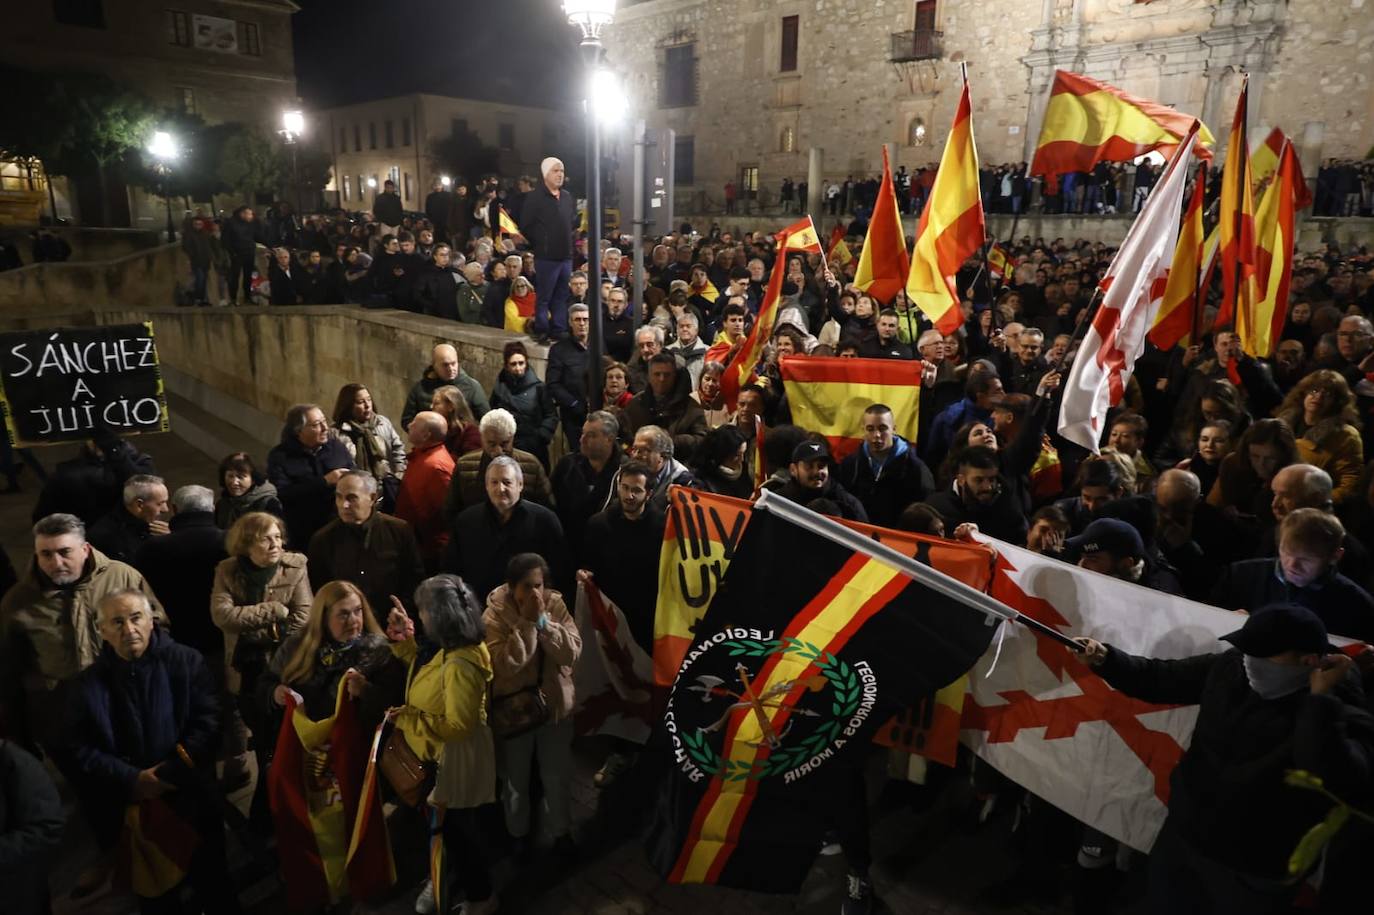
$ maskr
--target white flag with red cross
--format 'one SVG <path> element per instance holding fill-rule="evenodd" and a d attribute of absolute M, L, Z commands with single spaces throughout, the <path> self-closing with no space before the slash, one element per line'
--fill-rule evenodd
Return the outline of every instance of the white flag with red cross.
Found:
<path fill-rule="evenodd" d="M 1077 819 L 1139 851 L 1149 851 L 1166 813 L 1170 774 L 1187 747 L 1197 716 L 1197 706 L 1161 706 L 1136 700 L 1114 690 L 1066 647 L 1021 626 L 1003 624 L 1003 643 L 989 650 L 970 673 L 970 691 L 962 713 L 961 740 L 999 772 Z M 994 540 L 983 538 L 999 552 L 990 593 L 1006 605 L 1070 636 L 1086 636 L 1139 656 L 1173 659 L 1223 651 L 1230 647 L 1217 637 L 1239 629 L 1244 616 L 1161 593 Z"/>

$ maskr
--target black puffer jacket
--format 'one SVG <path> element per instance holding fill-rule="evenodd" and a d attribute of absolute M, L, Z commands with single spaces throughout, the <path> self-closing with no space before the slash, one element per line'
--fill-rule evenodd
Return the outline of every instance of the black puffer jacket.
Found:
<path fill-rule="evenodd" d="M 0 741 L 0 878 L 5 888 L 5 911 L 14 915 L 38 915 L 49 912 L 47 878 L 48 867 L 60 846 L 66 819 L 57 789 L 41 762 L 12 741 Z"/>
<path fill-rule="evenodd" d="M 1312 695 L 1306 689 L 1276 700 L 1264 700 L 1249 687 L 1239 650 L 1172 661 L 1141 658 L 1110 648 L 1107 659 L 1098 670 L 1109 685 L 1147 703 L 1200 705 L 1190 745 L 1170 777 L 1169 819 L 1195 850 L 1238 871 L 1273 879 L 1286 878 L 1286 863 L 1304 833 L 1323 819 L 1332 804 L 1318 793 L 1286 786 L 1284 776 L 1289 769 L 1302 769 L 1321 777 L 1328 789 L 1356 807 L 1367 805 L 1374 776 L 1374 719 L 1363 708 L 1363 694 L 1354 672 L 1330 694 Z"/>
<path fill-rule="evenodd" d="M 492 408 L 503 408 L 509 411 L 516 419 L 515 447 L 529 452 L 547 461 L 547 450 L 557 428 L 558 419 L 549 390 L 532 369 L 528 369 L 520 376 L 513 376 L 507 369 L 500 372 L 489 400 Z"/>
<path fill-rule="evenodd" d="M 283 516 L 286 523 L 290 549 L 299 552 L 305 552 L 314 533 L 330 520 L 334 513 L 334 490 L 324 479 L 324 475 L 336 469 L 354 469 L 354 463 L 342 442 L 331 436 L 318 448 L 308 451 L 294 434 L 285 431 L 280 443 L 269 452 L 267 473 L 269 480 L 276 488 L 283 507 Z"/>

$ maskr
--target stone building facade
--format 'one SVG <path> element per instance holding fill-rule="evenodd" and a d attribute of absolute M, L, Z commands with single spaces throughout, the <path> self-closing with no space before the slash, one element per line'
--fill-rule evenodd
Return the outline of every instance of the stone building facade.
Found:
<path fill-rule="evenodd" d="M 719 0 L 643 0 L 624 5 L 604 34 L 609 65 L 624 74 L 633 110 L 651 126 L 677 131 L 679 206 L 718 209 L 726 180 L 746 190 L 757 183 L 764 201 L 774 200 L 782 178 L 806 180 L 811 150 L 821 149 L 820 172 L 826 180 L 872 174 L 881 168 L 881 145 L 890 144 L 894 169 L 938 161 L 958 97 L 961 66 L 968 67 L 980 159 L 987 164 L 1030 160 L 1055 69 L 1076 71 L 1202 117 L 1224 145 L 1243 71 L 1251 74 L 1250 130 L 1253 143 L 1278 125 L 1295 141 L 1309 176 L 1323 157 L 1363 157 L 1374 145 L 1374 0 L 952 0 L 757 0 L 748 4 Z"/>
<path fill-rule="evenodd" d="M 313 116 L 313 122 L 328 139 L 319 143 L 331 153 L 334 177 L 325 192 L 327 199 L 349 210 L 367 210 L 384 180 L 393 178 L 407 210 L 420 210 L 435 181 L 446 173 L 430 157 L 433 142 L 449 137 L 459 123 L 499 154 L 499 170 L 503 176 L 538 175 L 539 162 L 546 156 L 579 157 L 583 140 L 577 117 L 564 111 L 426 94 L 412 94 L 328 109 Z M 471 181 L 480 176 L 461 176 Z"/>
<path fill-rule="evenodd" d="M 233 121 L 261 125 L 270 132 L 280 128 L 282 112 L 297 105 L 291 17 L 299 8 L 290 0 L 31 0 L 6 4 L 0 24 L 0 58 L 10 65 L 38 71 L 87 72 L 106 76 L 147 96 L 155 106 L 197 113 L 211 124 Z M 116 185 L 111 196 L 111 212 L 116 224 L 156 227 L 162 223 L 162 200 Z M 59 200 L 58 214 L 89 222 L 82 211 L 98 212 L 100 199 L 91 197 L 90 182 L 76 182 L 70 197 Z M 66 191 L 68 182 L 60 181 L 55 186 Z"/>

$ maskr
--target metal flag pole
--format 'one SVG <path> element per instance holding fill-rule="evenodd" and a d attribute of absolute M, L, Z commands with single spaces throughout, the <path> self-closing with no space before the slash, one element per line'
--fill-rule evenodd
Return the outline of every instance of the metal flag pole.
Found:
<path fill-rule="evenodd" d="M 1020 613 L 990 596 L 942 572 L 905 555 L 882 543 L 766 489 L 754 504 L 755 509 L 765 510 L 780 518 L 839 545 L 882 561 L 918 583 L 984 614 L 991 619 L 1018 623 L 1077 652 L 1081 647 L 1072 638 L 1039 621 Z"/>

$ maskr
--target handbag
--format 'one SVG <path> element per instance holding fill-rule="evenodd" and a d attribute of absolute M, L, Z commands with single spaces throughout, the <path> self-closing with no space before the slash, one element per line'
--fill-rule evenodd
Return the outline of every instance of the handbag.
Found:
<path fill-rule="evenodd" d="M 493 734 L 499 739 L 510 739 L 532 731 L 547 722 L 550 714 L 547 699 L 542 689 L 544 658 L 543 651 L 538 649 L 538 675 L 535 684 L 502 696 L 493 695 L 490 709 L 489 722 Z"/>
<path fill-rule="evenodd" d="M 435 769 L 434 764 L 421 761 L 406 741 L 404 735 L 394 724 L 388 724 L 378 761 L 378 768 L 398 799 L 408 807 L 418 808 L 428 795 L 432 786 Z"/>

